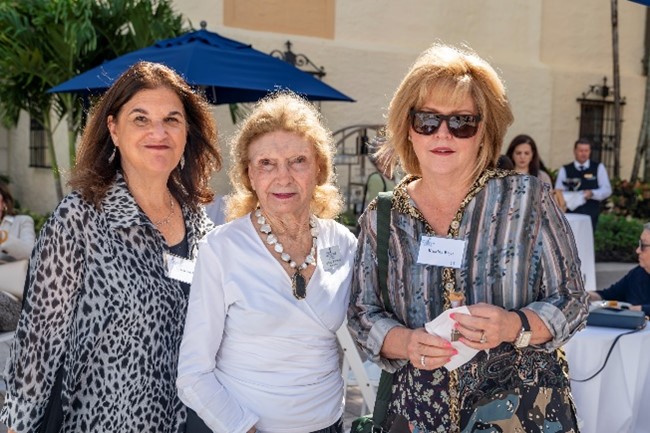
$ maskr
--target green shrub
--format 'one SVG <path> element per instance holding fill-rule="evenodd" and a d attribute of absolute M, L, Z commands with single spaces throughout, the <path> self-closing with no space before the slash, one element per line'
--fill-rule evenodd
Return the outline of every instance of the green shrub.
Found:
<path fill-rule="evenodd" d="M 352 210 L 346 210 L 346 211 L 342 213 L 336 218 L 337 222 L 338 222 L 349 227 L 355 227 L 357 224 L 358 219 L 357 218 Z"/>
<path fill-rule="evenodd" d="M 604 213 L 600 215 L 595 237 L 595 251 L 596 261 L 601 262 L 637 262 L 637 258 L 636 249 L 638 245 L 638 241 L 643 228 L 643 221 L 630 217 L 625 217 L 613 214 Z"/>
<path fill-rule="evenodd" d="M 358 223 L 358 219 L 352 210 L 349 209 L 337 216 L 336 221 L 346 226 L 355 236 L 358 235 L 359 230 Z"/>
<path fill-rule="evenodd" d="M 608 200 L 608 212 L 622 216 L 629 216 L 645 220 L 650 219 L 650 184 L 639 181 L 631 182 L 626 180 L 612 179 L 612 195 Z"/>

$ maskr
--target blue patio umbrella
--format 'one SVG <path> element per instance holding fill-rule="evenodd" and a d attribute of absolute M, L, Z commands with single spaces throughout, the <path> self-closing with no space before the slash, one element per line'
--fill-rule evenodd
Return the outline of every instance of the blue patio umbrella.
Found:
<path fill-rule="evenodd" d="M 214 104 L 222 104 L 248 102 L 255 102 L 270 92 L 279 89 L 289 89 L 313 101 L 355 101 L 349 97 L 307 73 L 277 58 L 254 49 L 249 45 L 220 36 L 216 33 L 201 29 L 181 36 L 160 41 L 149 47 L 132 52 L 106 62 L 50 89 L 50 93 L 61 93 L 72 92 L 85 95 L 101 93 L 111 86 L 114 80 L 132 65 L 141 60 L 162 63 L 172 68 L 184 77 L 190 85 L 203 88 L 207 99 Z"/>

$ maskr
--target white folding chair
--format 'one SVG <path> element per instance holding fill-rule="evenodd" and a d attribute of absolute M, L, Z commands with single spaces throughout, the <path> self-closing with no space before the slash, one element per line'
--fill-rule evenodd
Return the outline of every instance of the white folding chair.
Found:
<path fill-rule="evenodd" d="M 13 339 L 14 335 L 14 331 L 11 331 L 7 332 L 1 332 L 0 335 L 0 343 L 4 343 L 6 342 L 8 343 Z"/>
<path fill-rule="evenodd" d="M 363 362 L 352 338 L 347 328 L 347 322 L 345 322 L 337 332 L 337 337 L 344 354 L 342 370 L 345 392 L 347 392 L 348 385 L 357 385 L 361 393 L 364 404 L 361 408 L 361 415 L 365 414 L 366 408 L 373 408 L 375 403 L 376 393 L 379 381 L 380 373 L 380 369 L 373 363 L 369 361 Z"/>

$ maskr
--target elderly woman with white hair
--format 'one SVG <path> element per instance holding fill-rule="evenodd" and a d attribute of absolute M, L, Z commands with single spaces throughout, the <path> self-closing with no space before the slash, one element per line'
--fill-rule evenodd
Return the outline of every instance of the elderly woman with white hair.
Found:
<path fill-rule="evenodd" d="M 343 388 L 336 334 L 345 317 L 356 240 L 348 229 L 333 220 L 342 207 L 341 197 L 334 183 L 332 138 L 315 107 L 293 94 L 281 93 L 260 102 L 241 126 L 232 143 L 231 156 L 234 165 L 229 175 L 235 191 L 227 200 L 227 213 L 231 221 L 214 229 L 204 240 L 200 248 L 193 281 L 179 363 L 177 383 L 181 399 L 198 413 L 214 432 L 228 433 L 265 432 L 303 433 L 342 433 Z"/>

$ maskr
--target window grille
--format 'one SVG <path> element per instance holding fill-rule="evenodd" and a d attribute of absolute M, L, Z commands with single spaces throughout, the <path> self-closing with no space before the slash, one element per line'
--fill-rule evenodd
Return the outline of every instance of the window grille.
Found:
<path fill-rule="evenodd" d="M 582 97 L 577 99 L 580 104 L 580 125 L 578 138 L 587 138 L 592 144 L 591 159 L 596 162 L 602 162 L 611 177 L 620 178 L 620 144 L 616 144 L 615 135 L 614 103 L 610 89 L 606 84 L 606 77 L 601 85 L 591 85 L 588 91 L 582 94 Z M 621 99 L 621 120 L 623 114 L 624 98 Z"/>
<path fill-rule="evenodd" d="M 44 127 L 38 119 L 31 118 L 30 125 L 30 159 L 29 166 L 37 168 L 51 168 L 51 163 L 47 147 L 46 134 Z"/>

